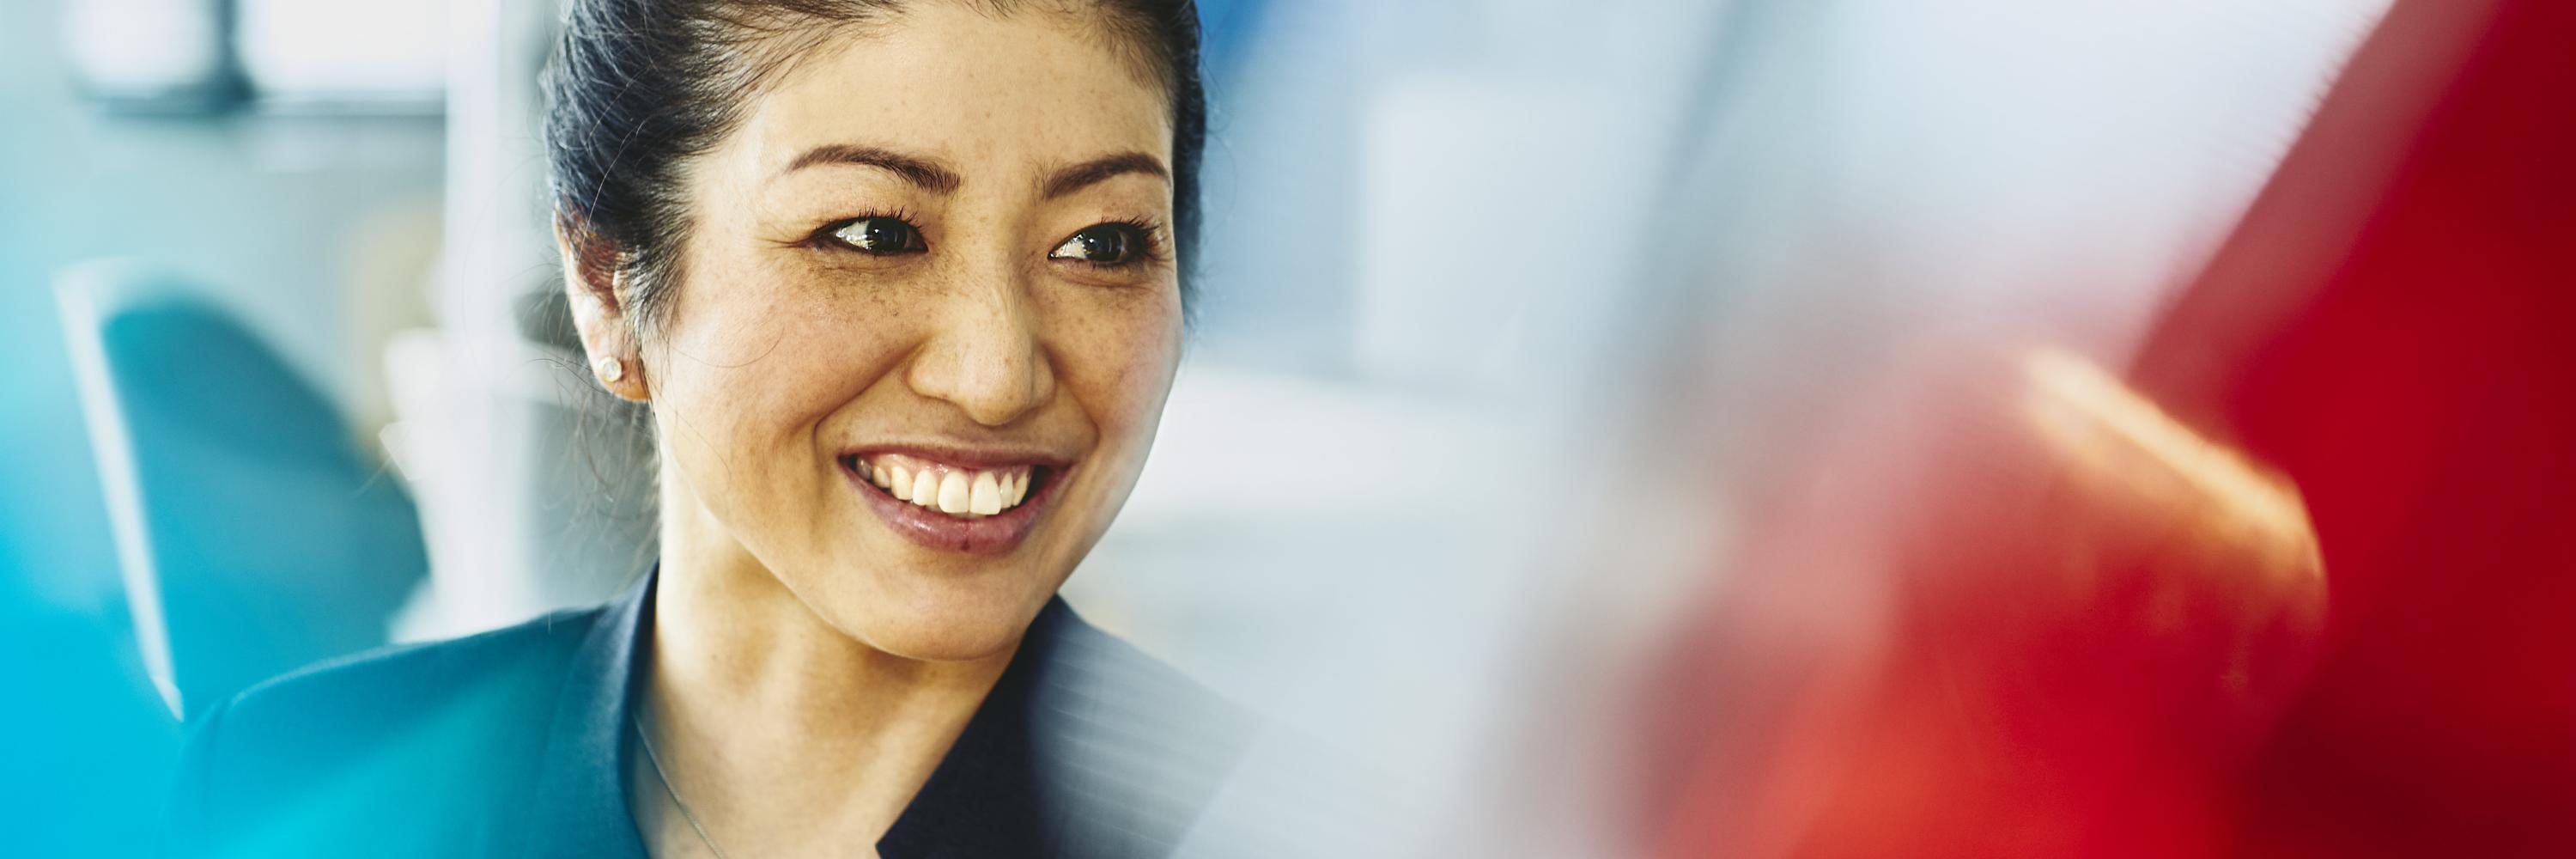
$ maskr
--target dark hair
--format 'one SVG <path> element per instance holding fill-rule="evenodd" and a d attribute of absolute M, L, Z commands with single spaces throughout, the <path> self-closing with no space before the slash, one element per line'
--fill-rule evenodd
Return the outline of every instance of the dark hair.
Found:
<path fill-rule="evenodd" d="M 557 223 L 585 267 L 614 271 L 625 279 L 631 319 L 656 323 L 681 275 L 680 245 L 689 227 L 680 169 L 684 161 L 715 146 L 741 119 L 746 102 L 785 62 L 838 32 L 887 20 L 912 0 L 570 0 L 559 46 L 542 80 L 548 104 L 544 125 Z M 1095 8 L 1102 35 L 1166 88 L 1173 116 L 1174 233 L 1183 305 L 1189 308 L 1195 293 L 1190 254 L 1200 222 L 1197 175 L 1205 134 L 1205 99 L 1199 71 L 1199 19 L 1194 0 L 1059 0 L 1061 6 Z M 972 3 L 988 14 L 1007 14 L 1040 0 L 940 0 Z"/>

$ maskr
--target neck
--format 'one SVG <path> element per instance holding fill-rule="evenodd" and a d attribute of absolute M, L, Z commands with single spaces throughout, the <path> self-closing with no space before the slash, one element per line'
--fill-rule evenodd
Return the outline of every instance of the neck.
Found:
<path fill-rule="evenodd" d="M 674 788 L 731 856 L 794 853 L 821 843 L 873 843 L 918 792 L 1008 664 L 1012 652 L 968 663 L 916 660 L 877 649 L 826 622 L 725 531 L 672 474 L 664 475 L 662 565 L 657 584 L 648 689 L 643 698 L 644 720 Z"/>

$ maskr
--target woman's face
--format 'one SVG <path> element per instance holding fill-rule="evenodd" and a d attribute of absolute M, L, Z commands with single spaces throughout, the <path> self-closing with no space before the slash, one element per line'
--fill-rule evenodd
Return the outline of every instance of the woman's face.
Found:
<path fill-rule="evenodd" d="M 882 26 L 837 38 L 789 62 L 726 141 L 690 164 L 693 222 L 670 312 L 640 347 L 666 465 L 665 527 L 690 531 L 704 562 L 755 560 L 822 620 L 871 646 L 916 659 L 970 659 L 1006 650 L 1112 521 L 1142 467 L 1179 360 L 1182 318 L 1172 240 L 1171 126 L 1167 97 L 1085 22 L 1062 13 L 977 14 L 957 4 L 919 3 Z"/>

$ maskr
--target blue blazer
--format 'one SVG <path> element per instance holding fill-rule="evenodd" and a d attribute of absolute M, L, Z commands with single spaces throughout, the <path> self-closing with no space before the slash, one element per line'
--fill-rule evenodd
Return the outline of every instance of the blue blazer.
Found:
<path fill-rule="evenodd" d="M 252 688 L 202 717 L 179 772 L 169 834 L 173 854 L 184 856 L 524 856 L 645 857 L 628 805 L 624 779 L 634 746 L 628 719 L 651 634 L 652 574 L 617 601 L 455 641 L 397 648 L 309 668 Z M 1167 666 L 1086 623 L 1058 598 L 1040 612 L 1012 663 L 913 801 L 875 847 L 887 859 L 1040 856 L 1165 856 L 1178 844 L 1251 739 L 1246 715 Z"/>

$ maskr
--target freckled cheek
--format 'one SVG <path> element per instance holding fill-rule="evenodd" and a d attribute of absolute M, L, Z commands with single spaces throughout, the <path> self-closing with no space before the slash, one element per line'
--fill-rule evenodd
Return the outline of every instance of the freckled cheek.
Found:
<path fill-rule="evenodd" d="M 1070 328 L 1068 351 L 1080 357 L 1070 380 L 1109 444 L 1125 444 L 1150 429 L 1166 394 L 1179 358 L 1180 333 L 1177 309 L 1166 311 L 1148 306 L 1117 309 L 1123 312 L 1095 313 Z"/>
<path fill-rule="evenodd" d="M 729 522 L 743 514 L 767 516 L 783 470 L 779 389 L 757 384 L 763 373 L 755 366 L 729 367 L 692 358 L 687 343 L 675 343 L 670 351 L 667 394 L 657 397 L 656 409 L 661 439 L 701 498 Z"/>
<path fill-rule="evenodd" d="M 871 324 L 866 316 L 832 310 L 809 312 L 783 324 L 782 343 L 775 353 L 735 384 L 764 386 L 775 393 L 763 407 L 782 431 L 799 435 L 829 430 L 834 418 L 865 396 L 872 387 L 884 380 L 903 355 L 900 333 L 883 324 Z"/>
<path fill-rule="evenodd" d="M 669 431 L 697 436 L 699 445 L 726 460 L 729 472 L 772 482 L 785 473 L 802 472 L 836 441 L 826 437 L 831 419 L 860 397 L 901 352 L 893 343 L 899 333 L 867 321 L 882 316 L 795 283 L 738 284 L 731 301 L 699 300 L 684 330 L 674 334 L 665 352 L 673 395 L 663 404 L 680 420 Z"/>

